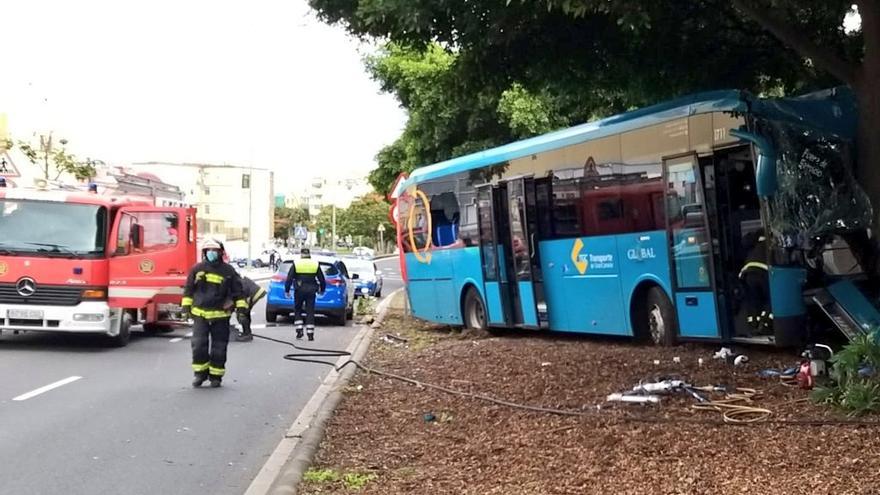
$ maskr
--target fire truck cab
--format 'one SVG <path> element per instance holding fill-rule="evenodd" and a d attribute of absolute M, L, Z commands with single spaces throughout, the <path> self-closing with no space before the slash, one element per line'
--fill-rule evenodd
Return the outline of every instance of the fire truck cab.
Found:
<path fill-rule="evenodd" d="M 181 299 L 187 271 L 197 261 L 195 209 L 183 207 L 157 207 L 153 198 L 109 196 L 92 193 L 18 188 L 0 189 L 0 331 L 62 332 L 106 335 L 112 345 L 123 346 L 128 343 L 132 324 L 142 323 L 147 332 L 179 323 L 173 316 L 179 315 Z"/>

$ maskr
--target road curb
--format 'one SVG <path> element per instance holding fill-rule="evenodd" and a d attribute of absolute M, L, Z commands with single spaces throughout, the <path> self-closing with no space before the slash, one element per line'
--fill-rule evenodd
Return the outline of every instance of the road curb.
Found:
<path fill-rule="evenodd" d="M 356 369 L 352 364 L 338 372 L 334 369 L 327 375 L 286 433 L 246 491 L 244 495 L 289 494 L 296 493 L 296 489 L 303 475 L 310 465 L 324 435 L 325 426 L 342 397 L 342 390 Z M 363 326 L 346 350 L 351 353 L 351 359 L 361 360 L 369 347 L 373 330 L 368 326 Z M 349 356 L 342 356 L 335 365 L 339 366 L 348 360 Z"/>

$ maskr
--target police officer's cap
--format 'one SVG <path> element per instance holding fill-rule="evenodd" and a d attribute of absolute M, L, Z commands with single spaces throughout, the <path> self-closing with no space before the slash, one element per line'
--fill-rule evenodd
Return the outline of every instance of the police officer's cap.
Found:
<path fill-rule="evenodd" d="M 305 247 L 300 249 L 300 255 L 305 256 L 310 256 L 310 249 Z"/>

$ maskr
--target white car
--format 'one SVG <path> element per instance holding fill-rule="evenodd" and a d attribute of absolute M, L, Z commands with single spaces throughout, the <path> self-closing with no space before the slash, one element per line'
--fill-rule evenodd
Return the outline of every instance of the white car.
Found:
<path fill-rule="evenodd" d="M 370 259 L 374 257 L 374 250 L 363 246 L 358 246 L 360 247 L 356 247 L 352 250 L 352 254 L 358 257 L 366 258 L 370 258 Z"/>
<path fill-rule="evenodd" d="M 274 250 L 265 250 L 254 260 L 254 264 L 259 267 L 269 266 L 270 262 L 270 257 L 272 253 L 275 253 L 275 257 L 276 263 L 280 262 L 281 254 L 279 251 L 272 249 Z"/>

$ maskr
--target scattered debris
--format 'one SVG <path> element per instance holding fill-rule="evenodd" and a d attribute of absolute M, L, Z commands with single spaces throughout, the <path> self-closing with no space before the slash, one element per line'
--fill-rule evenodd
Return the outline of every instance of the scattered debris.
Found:
<path fill-rule="evenodd" d="M 390 333 L 385 335 L 386 338 L 390 340 L 396 341 L 402 343 L 407 343 L 410 341 L 407 339 Z"/>
<path fill-rule="evenodd" d="M 734 354 L 731 349 L 726 347 L 722 347 L 720 350 L 715 353 L 714 352 L 713 358 L 716 359 L 727 359 L 732 356 L 734 355 Z"/>
<path fill-rule="evenodd" d="M 660 403 L 661 399 L 659 396 L 651 395 L 627 395 L 619 393 L 614 393 L 609 395 L 608 395 L 606 400 L 609 402 L 618 402 L 639 403 L 644 404 L 649 403 L 656 404 Z"/>
<path fill-rule="evenodd" d="M 749 360 L 748 356 L 744 355 L 737 355 L 734 360 L 734 365 L 737 366 L 741 366 L 746 364 Z"/>

